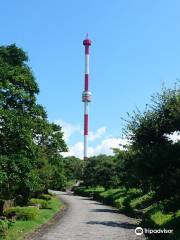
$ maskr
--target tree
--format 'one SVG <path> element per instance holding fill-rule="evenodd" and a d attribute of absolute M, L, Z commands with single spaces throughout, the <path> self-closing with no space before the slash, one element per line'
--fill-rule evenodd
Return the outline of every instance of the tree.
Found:
<path fill-rule="evenodd" d="M 46 113 L 43 107 L 36 102 L 36 96 L 39 92 L 38 86 L 31 70 L 26 63 L 28 60 L 27 54 L 21 49 L 16 47 L 16 45 L 12 45 L 8 46 L 1 46 L 0 49 L 0 143 L 0 189 L 1 197 L 8 198 L 15 198 L 18 194 L 23 196 L 26 202 L 30 194 L 35 194 L 36 192 L 45 191 L 49 186 L 55 163 L 52 164 L 52 158 L 63 151 L 67 151 L 67 147 L 63 139 L 63 135 L 61 127 L 48 122 Z"/>
<path fill-rule="evenodd" d="M 180 198 L 180 155 L 179 157 L 180 149 L 180 141 L 174 142 L 168 137 L 175 132 L 180 131 L 180 89 L 165 89 L 159 94 L 152 97 L 152 104 L 144 113 L 136 112 L 129 122 L 126 131 L 127 137 L 130 138 L 132 144 L 129 148 L 130 153 L 124 162 L 124 171 L 126 178 L 130 178 L 128 182 L 132 186 L 136 186 L 138 185 L 145 190 L 154 190 L 158 199 L 171 199 Z"/>
<path fill-rule="evenodd" d="M 84 161 L 80 159 L 73 156 L 69 157 L 64 158 L 64 163 L 65 173 L 67 177 L 67 178 L 69 181 L 72 180 L 81 180 L 83 175 L 84 163 Z"/>
<path fill-rule="evenodd" d="M 119 180 L 117 172 L 116 164 L 116 160 L 113 156 L 99 155 L 98 156 L 92 157 L 88 159 L 85 165 L 84 174 L 83 176 L 84 184 L 88 186 L 102 186 L 106 188 L 115 187 L 117 187 L 119 184 Z"/>
<path fill-rule="evenodd" d="M 37 84 L 33 75 L 30 69 L 25 62 L 28 58 L 24 51 L 14 45 L 9 46 L 5 47 L 4 46 L 0 47 L 0 120 L 1 124 L 0 141 L 1 141 L 0 152 L 2 154 L 8 154 L 23 151 L 32 155 L 36 149 L 35 144 L 33 140 L 33 131 L 31 131 L 34 127 L 35 121 L 39 122 L 39 118 L 40 119 L 46 120 L 46 114 L 42 106 L 36 104 L 36 95 L 39 91 Z"/>

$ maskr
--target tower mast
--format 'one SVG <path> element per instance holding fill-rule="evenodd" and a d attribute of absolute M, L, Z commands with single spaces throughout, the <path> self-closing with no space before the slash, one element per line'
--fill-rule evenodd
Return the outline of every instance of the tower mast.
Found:
<path fill-rule="evenodd" d="M 89 56 L 91 41 L 88 37 L 88 33 L 86 37 L 86 38 L 83 42 L 84 47 L 85 45 L 85 67 L 84 84 L 84 90 L 82 94 L 82 100 L 84 103 L 84 159 L 85 161 L 88 157 L 88 151 L 87 153 L 88 147 L 88 131 L 89 115 L 88 105 L 90 101 L 91 103 L 91 93 L 89 90 Z"/>

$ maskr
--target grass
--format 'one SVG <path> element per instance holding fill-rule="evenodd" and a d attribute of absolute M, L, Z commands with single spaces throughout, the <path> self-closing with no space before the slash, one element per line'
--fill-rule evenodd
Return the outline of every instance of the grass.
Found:
<path fill-rule="evenodd" d="M 137 197 L 137 198 L 132 199 L 131 203 L 130 201 L 130 206 L 134 209 L 143 209 L 147 207 L 152 204 L 154 193 L 152 192 L 148 192 L 150 193 L 144 194 L 142 195 Z"/>
<path fill-rule="evenodd" d="M 159 234 L 159 240 L 180 240 L 180 211 L 172 212 L 165 213 L 160 205 L 156 204 L 152 204 L 152 205 L 145 209 L 144 219 L 142 223 L 143 226 L 147 228 L 158 229 L 173 229 L 173 234 L 160 236 Z M 156 240 L 156 237 L 158 236 L 153 235 L 148 237 L 151 239 Z"/>
<path fill-rule="evenodd" d="M 104 189 L 100 187 L 96 188 L 89 188 L 81 187 L 81 189 L 76 189 L 76 193 L 83 196 L 90 196 L 90 192 L 95 200 L 100 201 L 106 204 L 117 207 L 119 211 L 124 213 L 132 217 L 141 218 L 143 219 L 140 224 L 142 227 L 156 229 L 160 228 L 163 229 L 173 229 L 174 233 L 168 236 L 163 235 L 161 239 L 159 234 L 158 236 L 158 240 L 164 239 L 169 240 L 180 240 L 180 210 L 175 212 L 163 212 L 163 202 L 156 202 L 153 191 L 145 194 L 139 189 L 127 189 L 123 188 L 113 189 L 104 190 Z M 149 239 L 157 240 L 157 236 L 149 236 Z"/>
<path fill-rule="evenodd" d="M 7 238 L 5 239 L 8 240 L 22 240 L 26 233 L 32 232 L 36 229 L 43 224 L 47 223 L 62 207 L 63 206 L 61 202 L 55 197 L 54 197 L 50 200 L 49 201 L 49 205 L 51 209 L 39 209 L 40 213 L 36 219 L 34 220 L 22 221 L 18 221 L 20 220 L 15 221 L 9 229 Z"/>
<path fill-rule="evenodd" d="M 153 213 L 149 215 L 150 217 L 150 219 L 155 225 L 162 226 L 164 225 L 173 218 L 173 214 L 171 213 L 166 214 L 161 211 L 163 210 L 157 210 L 159 209 L 155 208 Z"/>

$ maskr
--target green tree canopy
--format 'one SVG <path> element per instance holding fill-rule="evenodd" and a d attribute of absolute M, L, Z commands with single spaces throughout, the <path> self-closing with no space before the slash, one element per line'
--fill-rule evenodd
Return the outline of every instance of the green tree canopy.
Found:
<path fill-rule="evenodd" d="M 179 190 L 180 182 L 180 141 L 173 142 L 169 136 L 176 132 L 180 131 L 180 89 L 163 89 L 162 93 L 153 96 L 151 105 L 144 113 L 136 112 L 128 124 L 126 132 L 128 138 L 130 138 L 132 144 L 129 148 L 130 154 L 124 161 L 124 171 L 126 179 L 130 178 L 128 182 L 133 186 L 140 186 L 144 189 L 151 190 L 155 190 L 158 198 L 165 198 L 180 197 L 180 188 Z"/>
<path fill-rule="evenodd" d="M 113 156 L 99 155 L 97 156 L 96 156 L 89 158 L 85 164 L 85 167 L 83 176 L 84 184 L 88 186 L 102 186 L 106 188 L 111 187 L 117 187 L 119 184 L 119 180 L 117 172 L 117 169 L 116 160 Z"/>
<path fill-rule="evenodd" d="M 46 113 L 43 107 L 37 103 L 36 98 L 39 91 L 38 85 L 31 70 L 27 64 L 28 58 L 26 53 L 20 48 L 13 44 L 8 46 L 1 46 L 0 49 L 0 143 L 0 194 L 6 198 L 12 198 L 17 196 L 17 194 L 21 194 L 27 199 L 30 193 L 41 191 L 48 188 L 52 178 L 52 174 L 55 163 L 57 160 L 59 166 L 60 152 L 67 151 L 67 147 L 63 139 L 63 135 L 61 127 L 55 124 L 48 122 Z"/>

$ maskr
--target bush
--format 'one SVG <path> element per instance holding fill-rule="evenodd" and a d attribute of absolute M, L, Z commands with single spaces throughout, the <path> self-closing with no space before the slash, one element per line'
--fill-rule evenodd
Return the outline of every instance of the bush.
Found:
<path fill-rule="evenodd" d="M 39 212 L 38 208 L 34 207 L 30 207 L 31 206 L 27 207 L 14 207 L 6 209 L 3 214 L 8 218 L 10 218 L 15 217 L 16 219 L 23 220 L 32 220 L 36 218 L 38 216 Z"/>
<path fill-rule="evenodd" d="M 125 206 L 124 205 L 124 199 L 126 198 L 123 197 L 118 198 L 120 199 L 115 200 L 115 204 L 116 208 L 118 208 L 120 210 L 124 210 Z"/>
<path fill-rule="evenodd" d="M 8 229 L 9 225 L 7 220 L 0 220 L 0 237 L 6 237 L 8 233 Z"/>
<path fill-rule="evenodd" d="M 158 240 L 179 240 L 180 238 L 180 211 L 175 212 L 177 213 L 170 212 L 168 213 L 164 212 L 163 208 L 164 208 L 163 204 L 160 202 L 161 203 L 157 203 L 153 204 L 147 208 L 145 209 L 144 218 L 142 219 L 141 226 L 146 228 L 159 229 L 159 228 L 164 229 L 172 229 L 174 230 L 173 234 L 167 234 L 165 237 L 165 234 L 159 234 L 158 236 Z M 152 234 L 147 236 L 149 237 L 148 239 L 156 240 L 157 238 L 157 234 Z"/>
<path fill-rule="evenodd" d="M 103 191 L 104 193 L 104 188 L 98 187 L 100 188 L 95 189 L 93 193 L 93 199 L 97 201 L 102 201 L 102 197 L 100 195 Z"/>
<path fill-rule="evenodd" d="M 53 197 L 57 195 L 52 192 L 48 191 L 48 195 L 49 195 Z"/>
<path fill-rule="evenodd" d="M 40 208 L 45 209 L 49 208 L 49 206 L 48 201 L 47 201 L 43 199 L 38 199 L 32 198 L 31 200 L 30 198 L 29 205 L 34 206 L 38 206 Z"/>
<path fill-rule="evenodd" d="M 154 192 L 150 192 L 148 193 L 147 193 L 134 199 L 132 199 L 131 203 L 130 201 L 130 206 L 134 209 L 142 209 L 146 208 L 152 204 L 154 200 Z"/>
<path fill-rule="evenodd" d="M 120 196 L 124 194 L 124 190 L 123 188 L 121 189 L 110 189 L 105 191 L 101 193 L 100 192 L 100 196 L 103 202 L 104 203 L 108 205 L 110 205 L 114 206 L 115 204 L 115 200 L 120 197 Z"/>
<path fill-rule="evenodd" d="M 84 187 L 74 187 L 74 194 L 86 197 L 93 197 L 93 199 L 97 200 L 99 198 L 99 194 L 104 191 L 104 188 L 103 187 L 87 188 L 83 186 Z"/>
<path fill-rule="evenodd" d="M 52 199 L 52 195 L 48 194 L 41 194 L 39 197 L 39 199 L 42 199 L 48 201 Z"/>
<path fill-rule="evenodd" d="M 78 187 L 74 189 L 74 194 L 79 195 L 86 197 L 90 197 L 90 193 L 88 192 L 87 191 L 86 187 Z"/>

